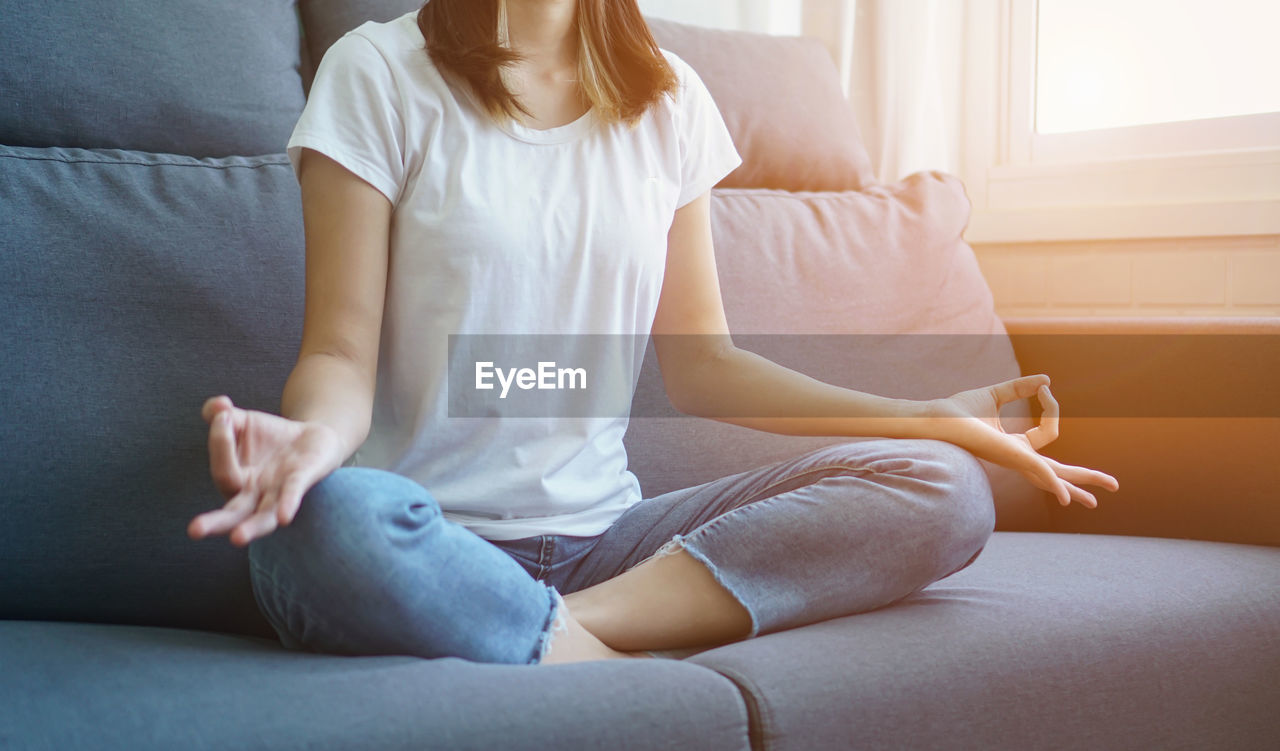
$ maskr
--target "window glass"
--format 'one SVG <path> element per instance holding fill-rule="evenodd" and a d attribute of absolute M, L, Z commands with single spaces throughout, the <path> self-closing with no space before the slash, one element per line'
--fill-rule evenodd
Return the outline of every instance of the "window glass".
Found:
<path fill-rule="evenodd" d="M 1280 3 L 1275 0 L 1038 0 L 1035 117 L 1038 133 L 1059 133 L 1280 111 Z"/>

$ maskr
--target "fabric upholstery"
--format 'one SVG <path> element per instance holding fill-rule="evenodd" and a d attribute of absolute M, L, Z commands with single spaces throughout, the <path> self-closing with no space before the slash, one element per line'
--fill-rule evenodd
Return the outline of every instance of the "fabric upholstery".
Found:
<path fill-rule="evenodd" d="M 203 157 L 281 152 L 303 105 L 299 60 L 299 30 L 292 0 L 168 0 L 164 2 L 121 0 L 107 4 L 69 0 L 5 3 L 0 40 L 0 144 L 125 149 L 186 154 Z"/>
<path fill-rule="evenodd" d="M 700 653 L 690 660 L 726 674 L 750 697 L 753 747 L 763 751 L 932 748 L 961 749 L 1271 749 L 1280 730 L 1280 548 L 1133 537 L 997 532 L 973 565 L 890 607 Z"/>
<path fill-rule="evenodd" d="M 289 652 L 273 643 L 249 638 L 156 628 L 34 622 L 0 622 L 0 746 L 36 750 L 91 748 L 169 751 L 176 749 L 262 749 L 459 751 L 573 749 L 748 751 L 745 707 L 734 684 L 713 672 L 690 664 L 665 660 L 595 662 L 561 666 L 509 666 L 473 663 L 454 658 L 425 660 L 404 656 L 355 658 Z"/>
<path fill-rule="evenodd" d="M 897 184 L 835 193 L 792 193 L 764 190 L 716 190 L 713 197 L 712 220 L 721 290 L 735 343 L 821 380 L 877 394 L 907 398 L 933 398 L 1019 376 L 1018 365 L 972 251 L 960 238 L 970 210 L 958 179 L 939 173 L 918 173 Z M 842 439 L 782 437 L 697 418 L 679 418 L 668 403 L 652 356 L 641 376 L 627 438 L 632 467 L 646 495 L 655 495 L 784 458 Z M 998 523 L 1001 529 L 1043 529 L 1047 512 L 1044 494 L 1012 470 L 985 463 L 997 498 Z M 1002 413 L 1007 430 L 1024 430 L 1030 425 L 1027 401 L 1008 406 Z"/>
<path fill-rule="evenodd" d="M 678 54 L 698 72 L 716 101 L 745 163 L 721 182 L 720 187 L 769 188 L 795 191 L 824 191 L 855 190 L 876 182 L 869 157 L 863 145 L 852 106 L 841 91 L 838 73 L 828 50 L 815 38 L 787 37 L 705 28 L 650 17 L 649 24 L 660 46 Z"/>
<path fill-rule="evenodd" d="M 348 31 L 367 21 L 386 22 L 422 7 L 424 0 L 299 0 L 299 11 L 305 30 L 304 38 L 313 69 L 317 66 L 330 45 Z"/>
<path fill-rule="evenodd" d="M 0 510 L 0 617 L 116 621 L 270 633 L 251 599 L 245 554 L 222 539 L 193 542 L 184 533 L 189 518 L 223 503 L 209 476 L 206 426 L 199 413 L 205 398 L 226 392 L 239 406 L 275 412 L 300 342 L 304 259 L 300 200 L 295 179 L 285 155 L 202 160 L 129 151 L 0 148 L 0 317 L 14 334 L 0 340 L 0 451 L 5 467 Z"/>

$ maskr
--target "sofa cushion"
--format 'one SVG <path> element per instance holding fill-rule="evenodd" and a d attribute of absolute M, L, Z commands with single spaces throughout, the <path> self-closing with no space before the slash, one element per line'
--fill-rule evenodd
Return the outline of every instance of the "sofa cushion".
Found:
<path fill-rule="evenodd" d="M 425 660 L 409 657 L 341 657 L 288 652 L 274 643 L 249 638 L 156 628 L 32 622 L 0 622 L 0 746 L 31 749 L 116 748 L 134 751 L 184 749 L 292 749 L 467 750 L 616 749 L 620 751 L 664 748 L 715 751 L 748 751 L 746 710 L 735 686 L 717 673 L 691 664 L 661 660 L 609 661 L 556 666 L 483 665 L 456 659 Z"/>
<path fill-rule="evenodd" d="M 285 155 L 208 159 L 113 150 L 0 148 L 0 316 L 14 333 L 0 341 L 0 452 L 5 466 L 0 511 L 0 617 L 132 622 L 271 633 L 251 598 L 245 554 L 221 539 L 193 542 L 184 533 L 191 516 L 222 504 L 208 470 L 207 429 L 199 410 L 207 397 L 225 393 L 242 406 L 275 412 L 300 341 L 304 257 L 299 190 Z"/>
<path fill-rule="evenodd" d="M 1025 748 L 1092 749 L 1181 748 L 1272 749 L 1280 727 L 1275 711 L 1280 699 L 1280 549 L 1222 543 L 1109 536 L 999 532 L 970 567 L 886 608 L 703 652 L 689 659 L 725 674 L 749 695 L 755 749 L 787 750 L 939 748 L 958 749 Z"/>
<path fill-rule="evenodd" d="M 128 1 L 105 4 L 68 0 L 44 0 L 40 2 L 6 3 L 0 39 L 0 142 L 8 145 L 132 149 L 206 156 L 281 152 L 303 105 L 299 63 L 299 30 L 293 0 L 169 0 L 165 2 Z"/>
<path fill-rule="evenodd" d="M 786 37 L 704 28 L 656 18 L 647 19 L 659 45 L 679 55 L 696 70 L 715 99 L 744 163 L 721 182 L 720 187 L 753 187 L 817 191 L 858 189 L 875 181 L 870 160 L 861 141 L 853 109 L 841 91 L 838 74 L 826 48 L 814 38 Z M 333 41 L 367 20 L 385 22 L 422 6 L 421 0 L 304 0 L 300 5 L 310 57 L 317 64 Z"/>
<path fill-rule="evenodd" d="M 844 95 L 832 57 L 822 43 L 812 38 L 779 36 L 706 28 L 651 17 L 648 22 L 660 46 L 679 55 L 697 71 L 713 96 L 744 162 L 721 182 L 719 187 L 766 188 L 796 191 L 828 191 L 855 190 L 876 182 L 871 163 L 861 138 L 852 106 Z"/>
<path fill-rule="evenodd" d="M 424 0 L 299 0 L 299 11 L 305 31 L 304 37 L 313 71 L 329 47 L 348 31 L 357 27 L 366 21 L 387 22 L 422 7 Z"/>
<path fill-rule="evenodd" d="M 727 317 L 737 345 L 824 381 L 868 392 L 904 398 L 933 398 L 1019 376 L 1018 364 L 972 250 L 960 239 L 970 210 L 959 179 L 939 173 L 919 173 L 895 184 L 835 193 L 793 193 L 765 190 L 716 190 L 713 196 L 712 217 L 718 269 Z M 627 441 L 631 465 L 648 497 L 782 459 L 844 438 L 785 438 L 697 418 L 678 418 L 668 402 L 651 356 L 638 385 Z M 996 493 L 998 523 L 1002 529 L 1043 529 L 1048 513 L 1045 494 L 1012 470 L 984 462 Z M 1007 406 L 1002 413 L 1007 430 L 1024 430 L 1031 425 L 1028 401 Z"/>

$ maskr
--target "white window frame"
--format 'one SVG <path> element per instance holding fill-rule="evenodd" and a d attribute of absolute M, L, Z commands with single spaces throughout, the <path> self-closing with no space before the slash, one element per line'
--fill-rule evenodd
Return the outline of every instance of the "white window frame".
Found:
<path fill-rule="evenodd" d="M 987 243 L 1280 234 L 1280 112 L 1064 134 L 1036 134 L 1034 127 L 1036 0 L 968 0 L 967 9 L 962 171 L 975 210 L 965 237 L 972 243 Z"/>

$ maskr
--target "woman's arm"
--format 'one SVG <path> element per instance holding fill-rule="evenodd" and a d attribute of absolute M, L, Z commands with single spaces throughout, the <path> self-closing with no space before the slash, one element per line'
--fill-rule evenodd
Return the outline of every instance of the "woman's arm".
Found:
<path fill-rule="evenodd" d="M 679 411 L 770 432 L 793 435 L 869 435 L 906 438 L 926 437 L 925 402 L 892 399 L 842 388 L 821 382 L 733 345 L 724 312 L 716 270 L 710 226 L 710 199 L 707 193 L 678 210 L 668 235 L 667 267 L 652 334 L 668 397 Z"/>
<path fill-rule="evenodd" d="M 227 501 L 223 507 L 194 517 L 187 531 L 195 539 L 228 533 L 233 544 L 243 546 L 292 521 L 307 490 L 349 458 L 367 436 L 370 426 L 386 280 L 391 203 L 383 194 L 328 157 L 308 149 L 303 151 L 299 169 L 306 238 L 306 288 L 303 332 L 298 358 L 284 388 L 280 415 L 236 407 L 225 394 L 207 399 L 201 414 L 209 424 L 210 469 L 215 485 Z"/>
<path fill-rule="evenodd" d="M 717 278 L 711 232 L 709 194 L 705 194 L 677 211 L 668 235 L 667 265 L 652 337 L 671 404 L 683 412 L 755 429 L 790 435 L 834 435 L 940 439 L 955 443 L 982 457 L 1019 470 L 1036 485 L 1055 494 L 1064 505 L 1075 499 L 1088 506 L 1096 506 L 1096 498 L 1073 483 L 1094 484 L 1114 490 L 1119 484 L 1105 473 L 1059 464 L 1035 452 L 1057 437 L 1057 405 L 1048 389 L 1048 376 L 1030 376 L 936 400 L 920 401 L 886 398 L 823 383 L 732 345 Z M 1042 424 L 1024 434 L 1007 435 L 1000 426 L 997 413 L 1003 404 L 1037 395 L 1046 406 Z"/>
<path fill-rule="evenodd" d="M 366 439 L 370 426 L 387 277 L 389 232 L 392 206 L 383 194 L 325 155 L 305 148 L 299 164 L 306 240 L 306 289 L 303 328 L 298 360 L 283 390 L 280 415 L 297 421 L 325 423 L 342 438 L 344 462 Z"/>

